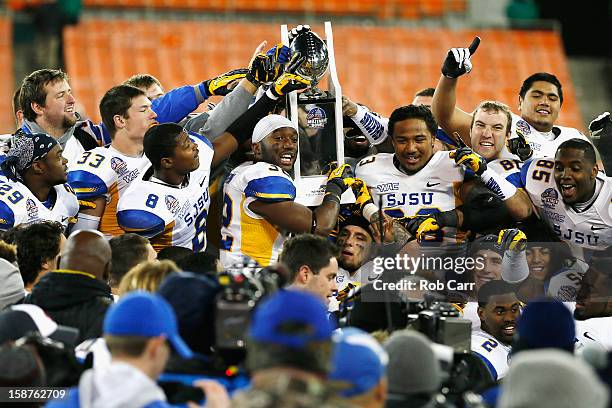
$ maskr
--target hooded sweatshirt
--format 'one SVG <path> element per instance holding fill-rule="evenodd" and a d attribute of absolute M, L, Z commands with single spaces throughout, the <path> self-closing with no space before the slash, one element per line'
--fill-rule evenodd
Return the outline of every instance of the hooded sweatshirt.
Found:
<path fill-rule="evenodd" d="M 30 295 L 28 295 L 25 302 L 38 305 L 55 321 L 59 324 L 78 328 L 80 332 L 78 343 L 87 339 L 101 337 L 104 314 L 113 301 L 110 286 L 104 282 L 87 273 L 67 270 L 56 270 L 48 273 L 42 277 L 38 283 L 34 286 Z"/>

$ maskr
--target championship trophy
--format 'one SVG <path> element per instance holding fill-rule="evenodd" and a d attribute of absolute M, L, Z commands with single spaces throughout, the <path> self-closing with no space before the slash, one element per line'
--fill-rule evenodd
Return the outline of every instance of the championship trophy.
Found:
<path fill-rule="evenodd" d="M 300 131 L 298 155 L 294 169 L 294 176 L 297 192 L 296 201 L 307 206 L 317 206 L 322 202 L 327 179 L 326 172 L 332 162 L 344 165 L 344 142 L 342 108 L 342 93 L 337 74 L 336 67 L 331 22 L 325 22 L 325 41 L 312 31 L 302 32 L 292 39 L 290 45 L 288 39 L 288 30 L 286 25 L 281 26 L 282 41 L 290 46 L 292 53 L 299 52 L 305 60 L 295 73 L 311 81 L 310 88 L 299 94 L 292 92 L 287 97 L 287 116 Z M 328 91 L 318 89 L 319 81 L 325 76 L 329 69 Z M 354 202 L 354 197 L 349 189 L 342 197 L 342 203 Z"/>

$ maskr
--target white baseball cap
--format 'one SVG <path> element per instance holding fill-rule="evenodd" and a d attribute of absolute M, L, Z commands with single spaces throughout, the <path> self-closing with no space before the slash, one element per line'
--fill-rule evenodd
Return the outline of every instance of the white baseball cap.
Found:
<path fill-rule="evenodd" d="M 45 313 L 40 307 L 32 304 L 20 304 L 15 305 L 0 313 L 0 345 L 8 340 L 16 340 L 33 331 L 38 331 L 44 337 L 58 341 L 68 345 L 74 345 L 79 335 L 79 330 L 71 327 L 59 325 L 48 316 Z"/>
<path fill-rule="evenodd" d="M 258 143 L 271 133 L 278 129 L 287 127 L 293 129 L 297 132 L 299 131 L 295 126 L 290 120 L 283 116 L 274 114 L 263 117 L 256 125 L 253 132 L 252 139 L 252 143 Z"/>

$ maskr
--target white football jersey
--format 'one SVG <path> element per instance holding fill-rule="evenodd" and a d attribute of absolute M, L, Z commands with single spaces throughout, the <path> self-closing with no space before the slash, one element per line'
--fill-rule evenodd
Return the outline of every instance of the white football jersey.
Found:
<path fill-rule="evenodd" d="M 561 269 L 550 276 L 545 283 L 545 291 L 547 295 L 562 302 L 574 302 L 581 287 L 582 278 L 590 266 L 584 261 L 577 259 L 573 265 Z"/>
<path fill-rule="evenodd" d="M 150 239 L 153 246 L 157 251 L 169 246 L 179 246 L 192 249 L 196 252 L 205 250 L 206 245 L 206 222 L 208 210 L 210 203 L 208 187 L 212 160 L 214 151 L 209 141 L 203 137 L 190 135 L 191 139 L 198 145 L 200 165 L 198 169 L 190 173 L 186 185 L 181 188 L 157 182 L 151 180 L 152 168 L 146 171 L 143 177 L 132 182 L 120 196 L 117 208 L 117 219 L 120 227 L 126 232 L 137 233 Z"/>
<path fill-rule="evenodd" d="M 44 221 L 56 221 L 62 224 L 65 229 L 71 224 L 75 223 L 79 208 L 79 204 L 76 195 L 72 189 L 68 184 L 58 185 L 54 186 L 50 194 L 48 201 L 44 203 L 39 201 L 26 186 L 18 182 L 7 182 L 5 183 L 0 183 L 0 230 L 4 231 L 21 224 L 29 224 Z"/>
<path fill-rule="evenodd" d="M 152 164 L 146 156 L 136 157 L 127 156 L 110 146 L 106 148 L 100 147 L 89 151 L 85 151 L 78 160 L 69 164 L 68 182 L 76 193 L 79 201 L 92 201 L 100 197 L 105 197 L 106 205 L 99 224 L 99 229 L 105 236 L 110 237 L 120 235 L 124 233 L 118 224 L 116 214 L 118 201 L 120 196 L 131 182 L 142 176 L 142 172 Z"/>
<path fill-rule="evenodd" d="M 495 380 L 501 380 L 508 372 L 511 347 L 494 338 L 493 336 L 488 333 L 481 330 L 472 331 L 471 344 L 471 350 L 476 354 L 484 361 Z"/>
<path fill-rule="evenodd" d="M 459 191 L 464 179 L 464 167 L 457 165 L 449 156 L 449 151 L 441 151 L 434 154 L 424 168 L 412 175 L 408 175 L 400 170 L 400 166 L 393 153 L 381 153 L 362 159 L 358 164 L 355 171 L 356 177 L 363 179 L 370 190 L 374 203 L 378 205 L 380 196 L 382 196 L 382 206 L 386 214 L 395 218 L 407 217 L 441 212 L 454 209 L 462 204 Z M 445 228 L 439 233 L 438 241 L 451 242 L 456 243 L 457 231 L 453 228 Z"/>
<path fill-rule="evenodd" d="M 592 343 L 596 343 L 607 351 L 612 351 L 612 317 L 602 317 L 598 318 L 592 318 L 584 320 L 576 320 L 576 341 L 575 348 L 577 352 L 583 347 L 585 347 Z"/>
<path fill-rule="evenodd" d="M 237 262 L 241 261 L 243 254 L 255 259 L 261 266 L 267 266 L 278 259 L 286 234 L 278 229 L 264 218 L 258 215 L 249 209 L 249 204 L 256 200 L 270 203 L 295 200 L 296 189 L 292 178 L 278 166 L 264 162 L 246 162 L 234 169 L 227 177 L 224 187 L 224 202 L 221 234 L 222 238 L 220 257 L 221 261 L 226 268 Z"/>
<path fill-rule="evenodd" d="M 490 169 L 494 171 L 498 174 L 503 176 L 507 180 L 516 185 L 516 183 L 520 181 L 520 171 L 524 163 L 517 159 L 497 159 L 487 162 L 487 169 Z"/>
<path fill-rule="evenodd" d="M 521 171 L 521 182 L 517 186 L 525 189 L 543 221 L 548 224 L 557 236 L 571 246 L 573 255 L 580 259 L 588 261 L 583 253 L 583 249 L 599 251 L 608 248 L 612 243 L 612 180 L 601 173 L 597 175 L 598 182 L 603 184 L 599 193 L 593 204 L 583 212 L 577 212 L 570 206 L 565 204 L 554 180 L 554 160 L 546 158 L 527 161 Z"/>
<path fill-rule="evenodd" d="M 554 125 L 552 131 L 548 133 L 543 133 L 538 131 L 520 116 L 512 113 L 511 137 L 516 136 L 516 129 L 519 129 L 523 134 L 532 148 L 533 152 L 532 158 L 550 157 L 554 157 L 559 146 L 566 141 L 575 138 L 585 140 L 590 142 L 590 140 L 576 129 L 572 128 Z M 501 159 L 520 159 L 516 156 L 509 152 L 507 146 L 504 147 L 501 154 Z"/>

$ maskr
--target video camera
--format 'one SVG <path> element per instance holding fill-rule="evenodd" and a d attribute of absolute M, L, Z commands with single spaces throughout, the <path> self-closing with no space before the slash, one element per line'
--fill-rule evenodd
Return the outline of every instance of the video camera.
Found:
<path fill-rule="evenodd" d="M 218 280 L 222 288 L 216 299 L 215 312 L 215 348 L 223 357 L 225 361 L 231 364 L 242 361 L 245 355 L 247 332 L 251 314 L 258 301 L 279 289 L 284 284 L 285 278 L 278 268 L 263 268 L 250 258 L 245 257 L 242 261 L 231 266 L 219 275 Z"/>
<path fill-rule="evenodd" d="M 451 347 L 455 353 L 460 353 L 465 354 L 470 352 L 471 346 L 471 321 L 467 319 L 462 318 L 459 310 L 453 304 L 446 302 L 435 301 L 429 304 L 425 301 L 418 302 L 407 302 L 406 306 L 407 310 L 409 324 L 422 333 L 435 343 L 445 345 Z"/>

